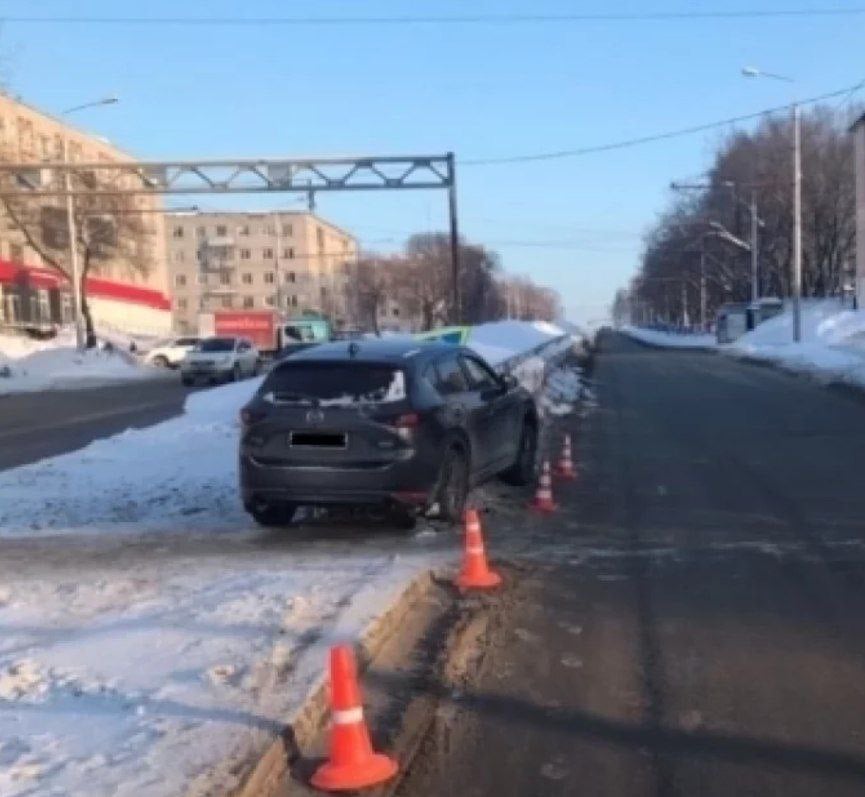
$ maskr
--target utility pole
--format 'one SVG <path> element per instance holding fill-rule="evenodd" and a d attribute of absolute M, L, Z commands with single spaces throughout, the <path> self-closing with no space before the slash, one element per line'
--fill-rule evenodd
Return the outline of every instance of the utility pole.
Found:
<path fill-rule="evenodd" d="M 760 297 L 759 259 L 758 250 L 758 235 L 759 219 L 757 214 L 756 191 L 752 188 L 750 199 L 750 211 L 751 233 L 750 239 L 751 253 L 751 302 L 754 303 L 758 301 Z"/>
<path fill-rule="evenodd" d="M 459 281 L 460 277 L 459 244 L 457 214 L 455 173 L 455 160 L 453 152 L 446 154 L 447 168 L 449 216 L 450 228 L 450 239 L 452 266 L 452 323 L 459 324 L 462 318 Z"/>
<path fill-rule="evenodd" d="M 77 246 L 77 227 L 74 212 L 74 200 L 72 188 L 72 177 L 71 170 L 67 169 L 64 172 L 64 188 L 66 192 L 66 217 L 73 301 L 73 317 L 75 328 L 77 349 L 83 350 L 86 344 L 82 322 L 82 302 L 80 269 Z M 63 163 L 68 164 L 69 160 L 69 144 L 68 139 L 65 134 L 62 140 L 63 144 L 62 149 Z"/>
<path fill-rule="evenodd" d="M 801 169 L 801 118 L 799 106 L 797 102 L 793 105 L 794 171 L 794 221 L 793 244 L 793 333 L 795 342 L 800 342 L 802 338 L 801 309 L 802 287 L 802 222 Z"/>

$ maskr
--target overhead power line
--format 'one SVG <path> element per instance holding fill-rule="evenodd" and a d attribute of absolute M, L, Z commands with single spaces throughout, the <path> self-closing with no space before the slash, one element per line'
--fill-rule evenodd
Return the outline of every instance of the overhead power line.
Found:
<path fill-rule="evenodd" d="M 795 103 L 788 103 L 759 111 L 701 124 L 614 142 L 571 149 L 521 155 L 486 158 L 460 159 L 458 164 L 462 167 L 469 166 L 492 165 L 562 159 L 615 150 L 624 149 L 646 144 L 689 135 L 756 119 L 774 113 L 791 109 Z M 813 104 L 852 93 L 863 87 L 865 79 L 853 85 L 812 97 L 797 101 L 800 107 Z"/>
<path fill-rule="evenodd" d="M 153 26 L 164 25 L 191 26 L 270 26 L 274 25 L 299 26 L 363 26 L 386 25 L 394 26 L 417 25 L 509 25 L 551 23 L 587 23 L 652 22 L 755 19 L 773 19 L 815 17 L 845 17 L 865 15 L 865 7 L 817 8 L 754 10 L 659 11 L 612 13 L 525 14 L 519 13 L 415 16 L 406 15 L 386 16 L 121 16 L 60 16 L 4 15 L 1 20 L 13 23 L 42 24 L 80 24 Z"/>

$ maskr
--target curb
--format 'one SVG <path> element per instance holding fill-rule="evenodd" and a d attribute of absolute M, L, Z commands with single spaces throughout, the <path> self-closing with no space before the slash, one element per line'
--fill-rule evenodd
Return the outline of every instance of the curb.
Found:
<path fill-rule="evenodd" d="M 282 734 L 274 741 L 257 761 L 239 789 L 233 792 L 234 797 L 271 797 L 276 794 L 280 785 L 299 756 L 301 749 L 309 748 L 319 730 L 323 727 L 327 714 L 327 670 L 322 670 L 299 707 L 288 720 Z M 357 642 L 359 671 L 363 671 L 397 627 L 415 602 L 429 594 L 434 586 L 433 571 L 428 570 L 413 578 L 388 608 L 365 628 Z"/>

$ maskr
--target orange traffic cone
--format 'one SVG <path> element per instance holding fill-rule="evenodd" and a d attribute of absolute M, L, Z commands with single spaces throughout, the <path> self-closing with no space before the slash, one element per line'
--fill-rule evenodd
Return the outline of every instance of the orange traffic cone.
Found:
<path fill-rule="evenodd" d="M 549 461 L 544 461 L 535 496 L 530 504 L 530 508 L 538 512 L 545 513 L 551 513 L 555 511 L 557 507 L 553 500 L 550 467 Z"/>
<path fill-rule="evenodd" d="M 573 462 L 570 435 L 566 434 L 564 438 L 563 451 L 554 471 L 556 476 L 569 480 L 574 480 L 578 477 Z"/>
<path fill-rule="evenodd" d="M 487 589 L 499 586 L 502 581 L 501 576 L 488 567 L 479 517 L 477 511 L 473 509 L 466 509 L 464 519 L 465 530 L 464 545 L 464 556 L 461 571 L 456 580 L 457 586 L 461 589 Z"/>
<path fill-rule="evenodd" d="M 318 789 L 329 791 L 354 790 L 384 782 L 397 772 L 397 762 L 387 756 L 373 752 L 367 726 L 364 719 L 353 651 L 349 645 L 338 645 L 330 649 L 330 694 L 332 714 L 329 760 L 318 768 L 311 779 L 311 784 Z"/>

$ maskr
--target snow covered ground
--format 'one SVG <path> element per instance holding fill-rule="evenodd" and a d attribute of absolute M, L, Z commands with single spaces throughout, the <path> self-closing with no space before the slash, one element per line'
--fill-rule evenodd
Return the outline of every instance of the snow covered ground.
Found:
<path fill-rule="evenodd" d="M 37 340 L 23 336 L 8 334 L 0 334 L 0 394 L 80 387 L 151 378 L 158 374 L 152 369 L 143 367 L 125 351 L 96 349 L 80 352 L 75 348 L 74 332 L 65 329 L 57 337 L 47 340 Z"/>
<path fill-rule="evenodd" d="M 688 333 L 681 333 L 667 332 L 628 325 L 624 325 L 618 330 L 623 333 L 641 342 L 659 347 L 676 348 L 694 348 L 703 349 L 716 347 L 716 337 L 712 334 Z"/>
<path fill-rule="evenodd" d="M 184 415 L 146 429 L 130 430 L 72 453 L 0 473 L 0 793 L 5 797 L 29 795 L 123 795 L 228 794 L 237 784 L 235 766 L 263 748 L 321 670 L 327 645 L 336 639 L 352 639 L 418 571 L 450 560 L 457 553 L 452 536 L 423 527 L 414 535 L 312 521 L 288 532 L 263 532 L 242 511 L 236 489 L 237 414 L 260 381 L 251 380 L 189 395 Z M 543 408 L 552 415 L 565 413 L 584 389 L 579 374 L 532 357 L 524 363 L 524 379 L 535 379 Z"/>
<path fill-rule="evenodd" d="M 792 339 L 793 331 L 792 312 L 788 309 L 780 315 L 763 323 L 723 349 L 725 354 L 767 361 L 789 370 L 808 373 L 821 379 L 865 386 L 865 311 L 855 311 L 842 308 L 837 299 L 803 301 L 801 342 L 795 344 Z"/>

